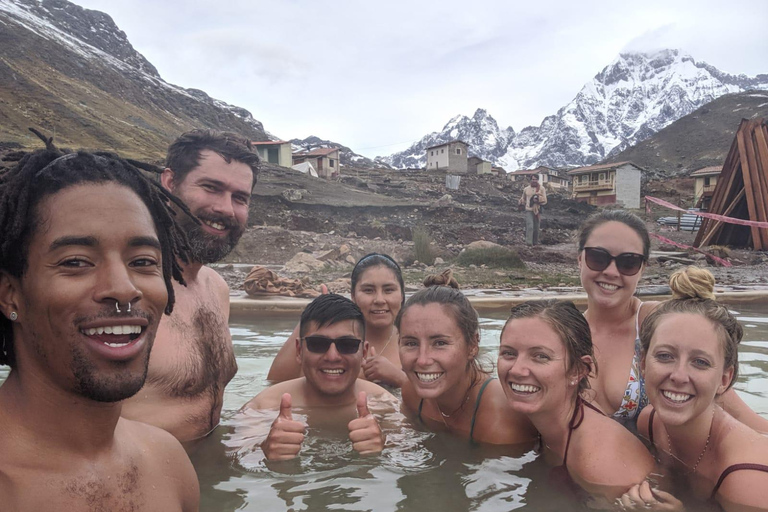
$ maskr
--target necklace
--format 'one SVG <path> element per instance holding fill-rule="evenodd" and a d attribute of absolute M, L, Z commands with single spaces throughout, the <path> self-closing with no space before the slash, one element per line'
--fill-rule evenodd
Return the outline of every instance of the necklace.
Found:
<path fill-rule="evenodd" d="M 468 388 L 464 398 L 459 406 L 453 411 L 449 414 L 443 412 L 435 399 L 435 403 L 438 410 L 443 418 L 447 418 L 449 418 L 457 413 L 463 409 L 466 404 L 469 400 L 472 388 L 474 387 L 474 380 Z M 444 424 L 445 420 L 443 419 Z"/>
<path fill-rule="evenodd" d="M 391 342 L 395 331 L 395 326 L 393 325 L 388 339 L 386 343 L 382 349 L 381 350 L 380 354 L 383 354 L 388 346 Z"/>
<path fill-rule="evenodd" d="M 709 430 L 707 438 L 703 449 L 698 457 L 696 462 L 690 472 L 691 473 L 695 473 L 702 459 L 708 448 L 710 442 L 711 434 L 714 422 L 715 409 L 713 406 L 713 412 Z M 676 458 L 672 451 L 671 439 L 669 433 L 667 432 L 669 451 L 670 455 L 674 458 Z M 684 463 L 681 458 L 677 459 Z"/>

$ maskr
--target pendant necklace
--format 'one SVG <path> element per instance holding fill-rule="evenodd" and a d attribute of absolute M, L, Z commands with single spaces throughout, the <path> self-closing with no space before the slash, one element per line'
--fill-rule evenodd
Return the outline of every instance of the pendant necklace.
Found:
<path fill-rule="evenodd" d="M 706 441 L 703 449 L 698 457 L 696 462 L 689 473 L 695 473 L 702 459 L 708 448 L 710 441 L 713 426 L 714 422 L 715 409 L 713 406 L 713 412 L 710 427 Z M 672 447 L 671 440 L 669 433 L 667 433 L 669 452 L 672 457 L 676 458 L 685 464 L 683 460 L 680 458 L 675 457 L 672 451 Z"/>

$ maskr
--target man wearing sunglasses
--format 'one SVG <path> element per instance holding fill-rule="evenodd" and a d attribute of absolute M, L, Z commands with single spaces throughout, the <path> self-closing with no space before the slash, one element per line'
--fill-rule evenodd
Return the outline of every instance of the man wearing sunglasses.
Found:
<path fill-rule="evenodd" d="M 547 204 L 547 198 L 545 189 L 539 185 L 538 175 L 534 174 L 530 176 L 530 185 L 524 188 L 523 193 L 518 203 L 524 206 L 525 210 L 526 228 L 526 244 L 529 246 L 538 245 L 541 206 Z"/>
<path fill-rule="evenodd" d="M 242 409 L 279 409 L 279 414 L 271 426 L 268 436 L 261 446 L 267 460 L 287 460 L 297 456 L 304 440 L 307 423 L 293 419 L 292 407 L 301 408 L 303 412 L 322 409 L 322 415 L 336 422 L 346 422 L 353 449 L 361 454 L 373 454 L 381 452 L 384 446 L 384 438 L 377 420 L 368 410 L 368 397 L 376 397 L 385 401 L 395 401 L 394 397 L 377 384 L 358 378 L 362 362 L 368 351 L 363 313 L 354 302 L 337 294 L 324 294 L 312 301 L 301 315 L 299 334 L 296 344 L 297 360 L 302 369 L 303 377 L 279 383 L 267 388 L 245 405 Z M 315 416 L 308 414 L 309 422 Z"/>

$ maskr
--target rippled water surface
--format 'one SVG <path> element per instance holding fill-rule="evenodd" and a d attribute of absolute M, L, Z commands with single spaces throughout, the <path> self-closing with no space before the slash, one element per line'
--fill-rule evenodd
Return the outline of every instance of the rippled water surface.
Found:
<path fill-rule="evenodd" d="M 201 511 L 281 511 L 286 510 L 401 511 L 503 511 L 521 508 L 528 510 L 576 510 L 581 508 L 547 485 L 547 468 L 529 448 L 471 446 L 448 435 L 423 432 L 402 423 L 397 413 L 381 409 L 385 425 L 391 428 L 388 438 L 389 447 L 381 457 L 359 457 L 352 451 L 345 432 L 328 428 L 310 430 L 299 460 L 280 463 L 265 463 L 257 446 L 276 413 L 237 415 L 238 409 L 266 386 L 266 377 L 271 361 L 296 324 L 297 318 L 257 319 L 252 324 L 232 323 L 231 330 L 239 367 L 238 373 L 226 390 L 222 425 L 198 446 L 192 456 L 201 484 Z M 751 304 L 734 307 L 746 330 L 740 351 L 740 374 L 736 389 L 750 407 L 768 417 L 768 305 Z M 495 361 L 503 316 L 482 318 L 481 351 Z M 0 368 L 0 382 L 7 376 L 7 368 Z"/>

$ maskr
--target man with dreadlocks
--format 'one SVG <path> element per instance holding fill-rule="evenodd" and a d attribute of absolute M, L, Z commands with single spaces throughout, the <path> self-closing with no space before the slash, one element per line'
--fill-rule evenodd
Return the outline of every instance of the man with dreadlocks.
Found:
<path fill-rule="evenodd" d="M 200 494 L 194 469 L 180 443 L 165 431 L 149 425 L 121 418 L 121 401 L 139 392 L 145 381 L 151 346 L 163 312 L 170 314 L 174 305 L 172 279 L 183 279 L 176 259 L 186 258 L 184 236 L 177 228 L 167 202 L 171 197 L 147 179 L 130 163 L 108 153 L 60 153 L 48 138 L 45 149 L 25 156 L 15 167 L 0 176 L 0 364 L 10 366 L 10 372 L 0 391 L 0 509 L 13 511 L 82 510 L 196 511 Z"/>
<path fill-rule="evenodd" d="M 235 134 L 195 130 L 182 135 L 169 147 L 166 167 L 161 174 L 162 186 L 183 200 L 195 216 L 179 215 L 179 222 L 186 233 L 192 251 L 188 262 L 180 262 L 186 286 L 174 285 L 177 301 L 173 315 L 161 321 L 150 363 L 147 382 L 141 392 L 126 402 L 123 408 L 123 416 L 164 428 L 185 443 L 204 437 L 218 425 L 223 401 L 224 388 L 234 375 L 237 368 L 228 327 L 229 307 L 229 288 L 219 274 L 205 265 L 220 260 L 234 248 L 246 228 L 251 192 L 256 179 L 259 161 L 257 153 L 251 151 L 250 143 Z"/>

